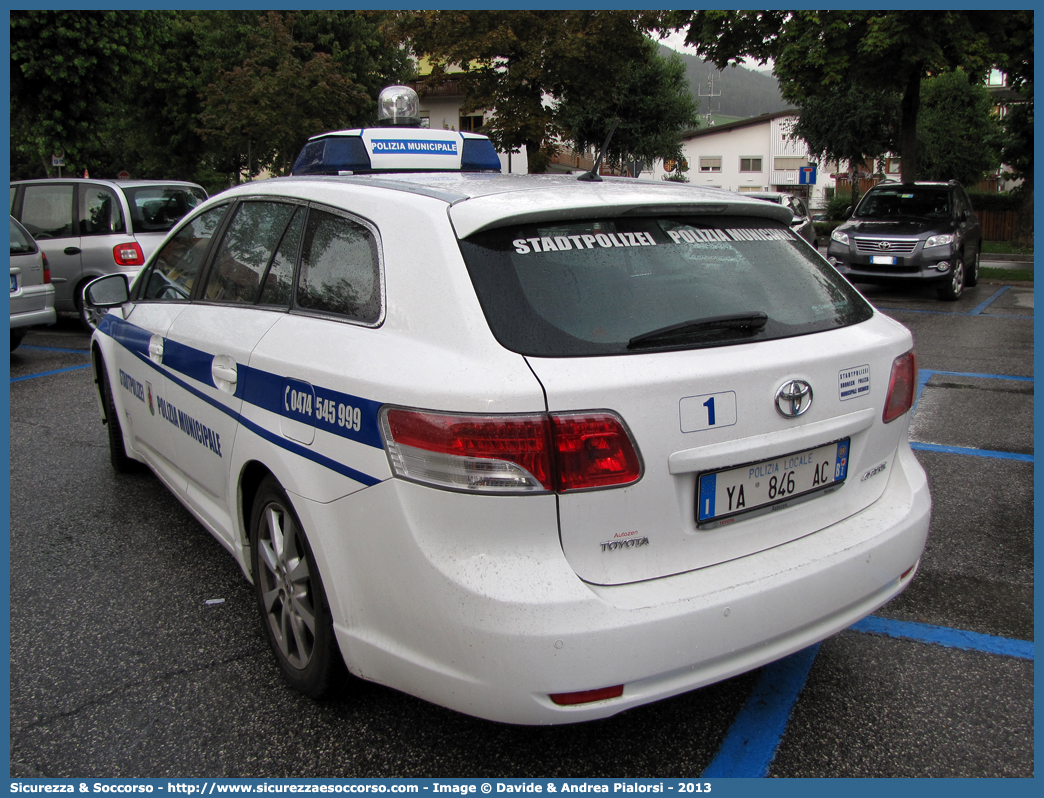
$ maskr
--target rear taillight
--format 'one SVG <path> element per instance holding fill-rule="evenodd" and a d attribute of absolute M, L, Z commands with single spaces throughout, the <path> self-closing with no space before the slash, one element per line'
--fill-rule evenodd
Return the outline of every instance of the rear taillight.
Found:
<path fill-rule="evenodd" d="M 916 359 L 913 351 L 911 350 L 893 361 L 882 420 L 887 423 L 901 416 L 911 409 L 915 398 L 917 374 Z"/>
<path fill-rule="evenodd" d="M 143 252 L 140 246 L 137 242 L 130 242 L 115 245 L 113 249 L 113 255 L 115 263 L 120 266 L 135 266 L 144 264 L 144 257 Z"/>
<path fill-rule="evenodd" d="M 600 412 L 553 414 L 551 418 L 558 492 L 622 485 L 637 481 L 641 474 L 641 464 L 635 447 L 622 421 L 614 413 Z"/>
<path fill-rule="evenodd" d="M 47 258 L 46 254 L 41 251 L 43 271 L 43 280 L 44 284 L 51 283 L 51 274 L 49 266 L 49 262 Z"/>
<path fill-rule="evenodd" d="M 641 477 L 641 463 L 634 444 L 621 419 L 611 412 L 597 411 L 580 413 L 477 416 L 433 413 L 399 408 L 385 408 L 381 414 L 381 430 L 394 474 L 402 478 L 442 488 L 489 493 L 563 492 L 629 484 Z"/>

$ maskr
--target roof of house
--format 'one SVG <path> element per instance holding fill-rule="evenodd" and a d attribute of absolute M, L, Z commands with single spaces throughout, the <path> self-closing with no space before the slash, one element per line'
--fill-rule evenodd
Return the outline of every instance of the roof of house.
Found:
<path fill-rule="evenodd" d="M 718 125 L 685 131 L 681 134 L 682 139 L 686 140 L 717 133 L 765 123 L 777 118 L 797 115 L 797 109 L 786 109 L 776 112 L 763 114 L 758 116 Z"/>

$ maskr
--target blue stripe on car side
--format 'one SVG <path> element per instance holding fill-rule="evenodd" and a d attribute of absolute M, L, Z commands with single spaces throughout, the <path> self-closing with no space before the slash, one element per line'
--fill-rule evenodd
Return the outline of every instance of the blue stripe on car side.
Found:
<path fill-rule="evenodd" d="M 149 355 L 148 347 L 152 334 L 148 331 L 117 318 L 114 314 L 108 314 L 104 318 L 98 329 L 128 350 L 147 359 Z"/>
<path fill-rule="evenodd" d="M 317 402 L 305 416 L 286 407 L 286 377 L 239 364 L 238 369 L 240 384 L 237 388 L 237 394 L 247 403 L 292 419 L 310 424 L 318 429 L 383 450 L 383 442 L 379 433 L 378 414 L 382 403 L 316 386 L 310 386 L 313 390 L 315 399 L 330 403 L 328 412 L 322 414 Z M 359 428 L 341 423 L 343 416 L 339 414 L 338 408 L 359 409 Z M 308 385 L 298 380 L 291 380 L 296 385 Z"/>
<path fill-rule="evenodd" d="M 104 333 L 136 355 L 139 361 L 161 374 L 191 394 L 234 419 L 241 425 L 273 444 L 363 484 L 368 487 L 383 481 L 328 457 L 264 428 L 223 404 L 211 398 L 179 377 L 171 370 L 157 364 L 148 357 L 148 344 L 151 334 L 127 322 L 116 319 L 110 314 L 105 320 L 115 320 L 98 327 Z M 271 389 L 274 385 L 278 394 L 284 378 L 242 365 L 237 367 L 241 376 L 246 371 L 246 384 L 243 388 L 243 397 L 252 396 L 257 400 L 248 403 L 280 414 L 281 408 L 270 397 L 266 397 L 265 386 Z M 367 416 L 369 429 L 363 427 L 358 435 L 349 435 L 339 431 L 334 433 L 383 450 L 383 443 L 378 432 L 376 416 L 380 403 L 322 389 L 325 393 L 351 400 L 371 408 Z M 179 355 L 179 363 L 190 371 L 198 371 L 198 363 L 203 359 L 183 350 Z M 211 384 L 209 366 L 213 356 L 207 356 L 207 382 Z M 164 365 L 170 341 L 165 338 Z M 179 344 L 181 350 L 192 349 Z M 318 427 L 332 432 L 328 426 Z M 191 350 L 203 355 L 199 350 Z"/>
<path fill-rule="evenodd" d="M 162 362 L 165 367 L 178 372 L 210 387 L 215 387 L 211 371 L 214 356 L 200 350 L 179 343 L 170 339 L 164 338 Z"/>

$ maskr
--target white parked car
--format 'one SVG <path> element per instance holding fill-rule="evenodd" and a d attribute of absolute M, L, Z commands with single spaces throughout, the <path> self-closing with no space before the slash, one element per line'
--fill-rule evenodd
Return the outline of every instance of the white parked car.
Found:
<path fill-rule="evenodd" d="M 308 143 L 291 177 L 241 185 L 209 200 L 179 223 L 130 288 L 122 274 L 100 278 L 87 288 L 88 301 L 109 310 L 92 339 L 94 366 L 116 469 L 144 461 L 230 552 L 254 585 L 268 638 L 285 675 L 298 690 L 317 698 L 342 683 L 344 670 L 465 713 L 515 724 L 567 723 L 602 717 L 751 670 L 832 635 L 878 608 L 910 584 L 925 545 L 931 507 L 927 483 L 906 438 L 917 373 L 909 330 L 879 313 L 787 227 L 792 213 L 779 205 L 681 184 L 496 174 L 498 158 L 485 137 L 393 126 L 328 134 Z"/>

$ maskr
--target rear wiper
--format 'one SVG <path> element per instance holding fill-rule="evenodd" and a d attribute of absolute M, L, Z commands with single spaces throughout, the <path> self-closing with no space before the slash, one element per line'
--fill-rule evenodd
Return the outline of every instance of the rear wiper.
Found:
<path fill-rule="evenodd" d="M 692 320 L 657 329 L 634 337 L 629 340 L 627 347 L 632 348 L 654 345 L 661 342 L 676 338 L 713 331 L 732 329 L 755 331 L 763 329 L 769 317 L 763 312 L 754 312 L 726 315 Z"/>

